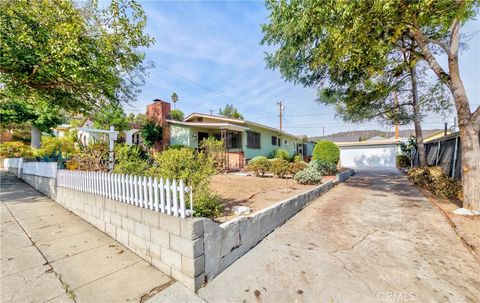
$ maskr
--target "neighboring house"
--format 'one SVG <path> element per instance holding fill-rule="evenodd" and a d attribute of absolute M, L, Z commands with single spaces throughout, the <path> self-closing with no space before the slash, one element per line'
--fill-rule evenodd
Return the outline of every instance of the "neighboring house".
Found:
<path fill-rule="evenodd" d="M 72 125 L 68 124 L 62 124 L 53 129 L 53 132 L 54 136 L 62 138 L 60 137 L 62 137 L 66 136 L 69 131 L 74 128 Z"/>
<path fill-rule="evenodd" d="M 305 156 L 310 156 L 307 145 L 311 143 L 306 136 L 296 136 L 272 127 L 261 124 L 251 121 L 220 116 L 197 113 L 193 113 L 188 116 L 182 121 L 177 121 L 171 120 L 170 113 L 170 103 L 157 99 L 153 103 L 147 106 L 147 118 L 153 120 L 162 125 L 163 129 L 163 136 L 162 141 L 157 144 L 157 149 L 163 149 L 169 145 L 184 145 L 193 148 L 198 149 L 200 143 L 204 138 L 213 137 L 220 140 L 224 140 L 227 149 L 226 156 L 228 168 L 242 168 L 248 160 L 256 156 L 267 156 L 277 149 L 280 148 L 287 150 L 290 155 L 299 154 Z"/>
<path fill-rule="evenodd" d="M 124 139 L 126 144 L 129 145 L 138 145 L 143 143 L 140 133 L 141 126 L 137 123 L 130 123 L 129 125 L 130 129 L 124 131 Z"/>
<path fill-rule="evenodd" d="M 94 121 L 90 119 L 86 119 L 84 123 L 78 128 L 72 126 L 68 124 L 64 124 L 60 125 L 53 129 L 54 135 L 58 137 L 62 137 L 66 135 L 70 130 L 77 129 L 77 136 L 79 140 L 83 145 L 87 145 L 93 142 L 97 142 L 102 139 L 106 139 L 107 135 L 105 133 L 101 133 L 90 131 L 89 130 L 94 128 Z M 127 145 L 142 144 L 142 139 L 140 133 L 140 125 L 137 123 L 129 123 L 129 127 L 130 129 L 122 131 L 118 137 L 118 142 L 125 142 Z"/>

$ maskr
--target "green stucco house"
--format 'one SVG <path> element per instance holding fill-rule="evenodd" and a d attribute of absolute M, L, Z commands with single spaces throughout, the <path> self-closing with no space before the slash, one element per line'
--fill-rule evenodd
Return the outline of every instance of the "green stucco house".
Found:
<path fill-rule="evenodd" d="M 277 149 L 280 148 L 287 150 L 291 156 L 297 154 L 307 157 L 311 156 L 312 144 L 306 136 L 298 136 L 290 134 L 273 127 L 268 126 L 251 121 L 240 119 L 236 119 L 220 116 L 197 113 L 193 113 L 188 116 L 182 121 L 175 121 L 170 119 L 170 103 L 156 99 L 154 103 L 147 106 L 147 117 L 156 121 L 162 124 L 164 131 L 162 143 L 157 148 L 163 149 L 169 145 L 184 145 L 195 149 L 199 148 L 199 143 L 205 138 L 214 137 L 225 142 L 227 151 L 226 152 L 227 164 L 229 169 L 236 169 L 243 168 L 248 160 L 256 156 L 267 156 Z"/>

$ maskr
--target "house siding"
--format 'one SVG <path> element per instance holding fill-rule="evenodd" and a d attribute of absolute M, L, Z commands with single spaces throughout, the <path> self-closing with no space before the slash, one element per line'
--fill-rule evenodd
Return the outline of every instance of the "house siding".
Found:
<path fill-rule="evenodd" d="M 281 148 L 287 150 L 290 155 L 291 156 L 295 154 L 295 142 L 299 143 L 302 141 L 295 138 L 289 136 L 281 135 L 277 132 L 268 130 L 261 128 L 248 125 L 246 126 L 251 130 L 249 131 L 260 132 L 260 149 L 247 148 L 247 137 L 245 131 L 242 137 L 242 143 L 243 149 L 245 153 L 245 158 L 248 160 L 254 157 L 259 156 L 267 156 L 275 150 Z M 281 146 L 273 145 L 272 146 L 271 137 L 275 136 L 281 139 Z M 285 145 L 285 140 L 287 140 L 287 145 Z"/>
<path fill-rule="evenodd" d="M 247 135 L 246 131 L 241 132 L 241 148 L 237 149 L 230 149 L 231 152 L 240 151 L 244 152 L 244 158 L 248 160 L 256 156 L 267 156 L 277 149 L 280 148 L 287 150 L 290 156 L 296 154 L 296 144 L 303 144 L 302 140 L 292 136 L 281 134 L 277 131 L 272 130 L 246 124 L 246 126 L 251 131 L 260 133 L 260 147 L 259 149 L 247 147 Z M 218 134 L 220 130 L 206 129 L 199 127 L 195 127 L 172 124 L 170 129 L 171 135 L 170 144 L 179 144 L 186 145 L 192 148 L 198 148 L 198 132 L 208 133 L 210 137 L 217 133 Z M 281 146 L 272 145 L 271 137 L 274 136 L 281 139 Z M 203 123 L 213 123 L 219 121 L 212 119 L 204 119 Z M 285 144 L 285 140 L 287 140 L 287 144 Z"/>

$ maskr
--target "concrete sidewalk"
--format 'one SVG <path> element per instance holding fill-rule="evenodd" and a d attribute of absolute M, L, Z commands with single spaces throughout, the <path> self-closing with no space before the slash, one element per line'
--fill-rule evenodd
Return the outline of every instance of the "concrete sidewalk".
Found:
<path fill-rule="evenodd" d="M 1 234 L 0 238 L 1 254 L 1 302 L 127 302 L 138 302 L 146 300 L 156 293 L 176 282 L 94 227 L 10 174 L 1 171 Z"/>
<path fill-rule="evenodd" d="M 198 292 L 201 297 L 210 302 L 386 302 L 480 302 L 480 266 L 472 255 L 465 247 L 441 213 L 398 171 L 363 171 L 319 198 L 274 232 Z"/>

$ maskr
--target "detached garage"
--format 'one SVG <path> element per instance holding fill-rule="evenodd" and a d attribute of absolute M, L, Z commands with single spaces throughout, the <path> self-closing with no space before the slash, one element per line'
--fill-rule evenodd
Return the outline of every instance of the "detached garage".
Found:
<path fill-rule="evenodd" d="M 340 149 L 340 162 L 343 167 L 357 168 L 366 167 L 396 167 L 396 157 L 398 153 L 398 140 L 383 140 L 381 141 L 346 142 L 336 142 Z"/>

